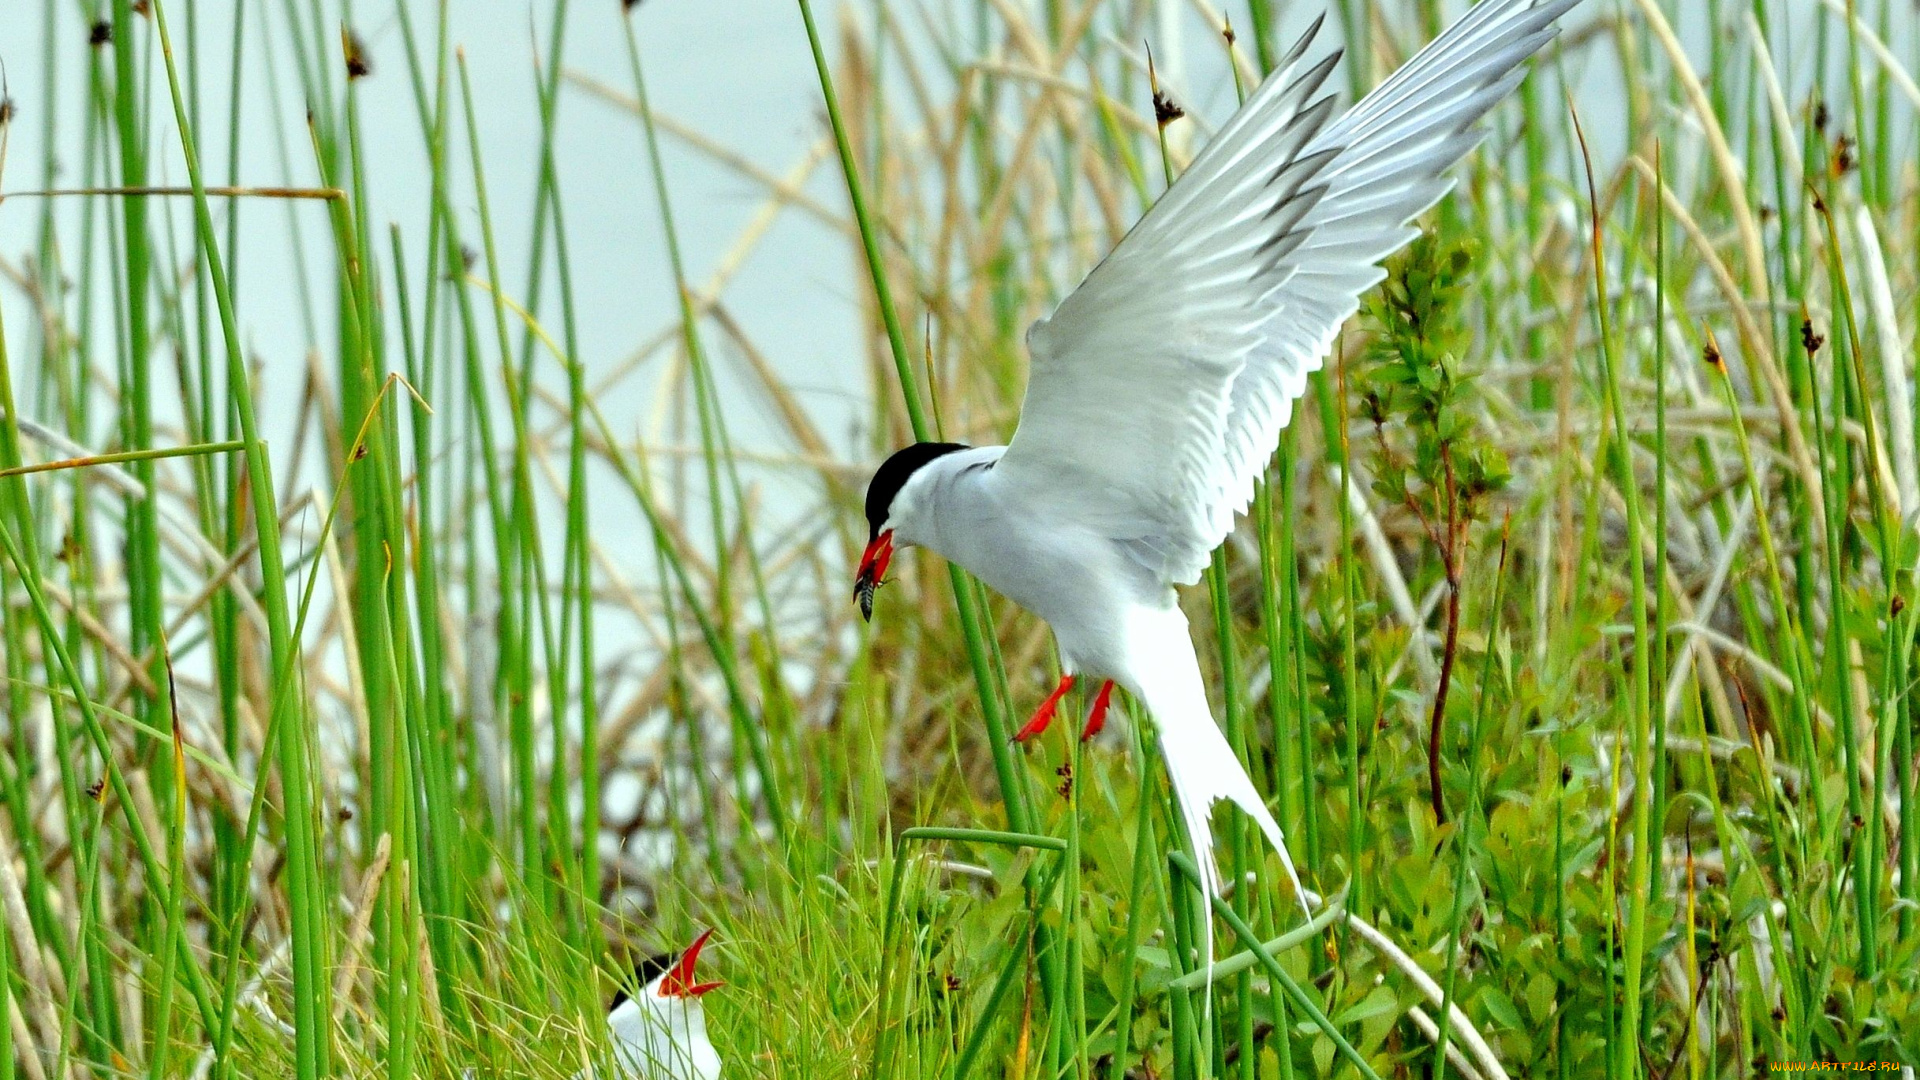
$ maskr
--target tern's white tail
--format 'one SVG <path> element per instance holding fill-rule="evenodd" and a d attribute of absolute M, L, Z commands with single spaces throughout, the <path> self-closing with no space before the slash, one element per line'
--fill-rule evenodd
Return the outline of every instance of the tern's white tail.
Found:
<path fill-rule="evenodd" d="M 1158 727 L 1162 753 L 1186 830 L 1195 848 L 1205 891 L 1211 896 L 1221 896 L 1223 883 L 1214 857 L 1210 818 L 1215 801 L 1230 800 L 1256 821 L 1276 850 L 1304 912 L 1308 903 L 1280 829 L 1211 714 L 1186 621 L 1177 608 L 1138 611 L 1130 627 L 1140 685 L 1136 690 Z M 1204 961 L 1211 963 L 1211 912 L 1207 913 Z"/>

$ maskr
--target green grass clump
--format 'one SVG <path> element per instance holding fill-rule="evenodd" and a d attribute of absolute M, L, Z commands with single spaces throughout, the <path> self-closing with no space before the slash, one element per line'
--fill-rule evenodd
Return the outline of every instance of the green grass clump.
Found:
<path fill-rule="evenodd" d="M 1222 963 L 1201 971 L 1198 897 L 1147 730 L 1128 702 L 1107 741 L 1010 746 L 1005 734 L 1059 674 L 1044 627 L 927 557 L 904 558 L 870 629 L 847 599 L 866 467 L 912 437 L 1003 441 L 1024 386 L 1022 335 L 1119 237 L 1225 112 L 1156 124 L 1141 42 L 1171 31 L 1130 4 L 800 7 L 790 47 L 817 62 L 826 113 L 815 146 L 787 173 L 646 107 L 650 12 L 541 6 L 537 154 L 489 157 L 470 70 L 442 11 L 400 4 L 371 77 L 336 4 L 248 6 L 219 43 L 188 4 L 114 0 L 86 53 L 75 9 L 44 0 L 46 82 L 72 94 L 33 113 L 71 161 L 7 161 L 0 125 L 0 218 L 31 250 L 0 252 L 0 915 L 0 1077 L 569 1076 L 607 1057 L 600 1008 L 635 958 L 717 926 L 710 1016 L 730 1077 L 1747 1077 L 1790 1062 L 1920 1062 L 1920 813 L 1915 700 L 1920 554 L 1914 355 L 1920 311 L 1920 47 L 1905 0 L 1816 5 L 1648 0 L 1582 6 L 1310 389 L 1242 526 L 1188 602 L 1224 723 L 1328 905 L 1306 929 L 1260 836 L 1222 810 L 1221 856 L 1235 887 L 1214 916 Z M 619 366 L 585 360 L 579 262 L 556 143 L 586 94 L 627 107 L 645 148 L 631 212 L 662 226 L 676 314 Z M 809 272 L 855 304 L 862 423 L 849 453 L 775 345 L 752 339 L 727 304 L 733 274 L 774 220 L 807 214 L 835 244 Z M 690 196 L 663 141 L 737 173 L 766 203 L 710 280 L 691 278 L 679 228 Z M 1300 13 L 1260 0 L 1184 27 L 1186 84 L 1251 87 Z M 1337 1 L 1354 90 L 1373 84 L 1459 7 Z M 368 145 L 365 78 L 404 82 L 417 136 L 405 147 Z M 248 339 L 267 319 L 301 327 L 305 370 L 263 372 Z M 620 85 L 568 68 L 580 33 L 628 34 Z M 290 294 L 257 283 L 263 237 L 302 254 Z M 602 784 L 639 764 L 636 820 L 602 821 Z M 422 206 L 380 197 L 400 153 L 425 163 Z M 239 176 L 242 143 L 275 145 L 283 173 Z M 799 527 L 764 506 L 771 485 L 805 493 Z M 257 67 L 269 93 L 205 105 Z M 531 206 L 497 201 L 514 173 L 533 177 Z M 644 418 L 612 407 L 645 374 Z"/>

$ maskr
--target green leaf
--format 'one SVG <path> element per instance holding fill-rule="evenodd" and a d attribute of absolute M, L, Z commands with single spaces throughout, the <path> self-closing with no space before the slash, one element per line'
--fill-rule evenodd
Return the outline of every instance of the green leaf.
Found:
<path fill-rule="evenodd" d="M 1333 1018 L 1335 1024 L 1342 1027 L 1369 1019 L 1380 1015 L 1398 1011 L 1399 1005 L 1396 997 L 1385 985 L 1375 986 L 1365 998 L 1341 1012 Z"/>
<path fill-rule="evenodd" d="M 1166 970 L 1170 970 L 1172 966 L 1170 954 L 1164 947 L 1142 945 L 1136 951 L 1136 955 L 1139 960 L 1150 967 Z"/>
<path fill-rule="evenodd" d="M 1545 971 L 1534 972 L 1527 982 L 1525 996 L 1531 1020 L 1536 1026 L 1543 1025 L 1552 1015 L 1558 991 L 1558 985 L 1555 979 Z"/>
<path fill-rule="evenodd" d="M 1488 985 L 1483 988 L 1480 999 L 1488 1015 L 1503 1028 L 1518 1029 L 1524 1026 L 1521 1017 L 1511 998 L 1496 986 Z"/>
<path fill-rule="evenodd" d="M 1375 386 L 1396 386 L 1412 382 L 1414 377 L 1413 370 L 1404 362 L 1395 360 L 1378 365 L 1365 374 L 1365 381 Z"/>

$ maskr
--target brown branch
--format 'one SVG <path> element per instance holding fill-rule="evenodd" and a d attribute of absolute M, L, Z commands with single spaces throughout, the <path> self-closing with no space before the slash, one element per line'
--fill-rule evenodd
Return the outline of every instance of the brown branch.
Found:
<path fill-rule="evenodd" d="M 0 193 L 0 203 L 14 198 L 43 198 L 77 196 L 159 196 L 188 197 L 194 195 L 192 187 L 176 187 L 147 186 L 143 187 L 97 187 L 29 190 Z M 204 195 L 214 198 L 250 197 L 280 199 L 310 199 L 332 201 L 345 199 L 346 193 L 340 188 L 261 187 L 209 186 L 204 189 Z"/>
<path fill-rule="evenodd" d="M 1444 800 L 1441 773 L 1441 739 L 1444 715 L 1457 651 L 1460 608 L 1460 553 L 1462 528 L 1459 514 L 1457 490 L 1451 459 L 1450 447 L 1443 443 L 1441 456 L 1444 463 L 1447 494 L 1447 537 L 1441 548 L 1448 589 L 1446 631 L 1441 665 L 1430 723 L 1428 743 L 1428 768 L 1431 804 L 1438 825 L 1448 821 Z"/>

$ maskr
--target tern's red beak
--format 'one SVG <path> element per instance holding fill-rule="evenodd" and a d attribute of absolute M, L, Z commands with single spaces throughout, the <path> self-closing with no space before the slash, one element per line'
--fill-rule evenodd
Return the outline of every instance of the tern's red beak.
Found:
<path fill-rule="evenodd" d="M 854 596 L 860 607 L 863 618 L 870 622 L 874 592 L 883 581 L 893 553 L 892 530 L 880 532 L 867 546 L 862 557 L 854 589 Z"/>
<path fill-rule="evenodd" d="M 724 985 L 722 981 L 697 982 L 695 978 L 695 967 L 700 953 L 714 931 L 710 928 L 693 941 L 661 981 L 659 993 L 664 997 L 684 997 L 697 998 Z"/>

